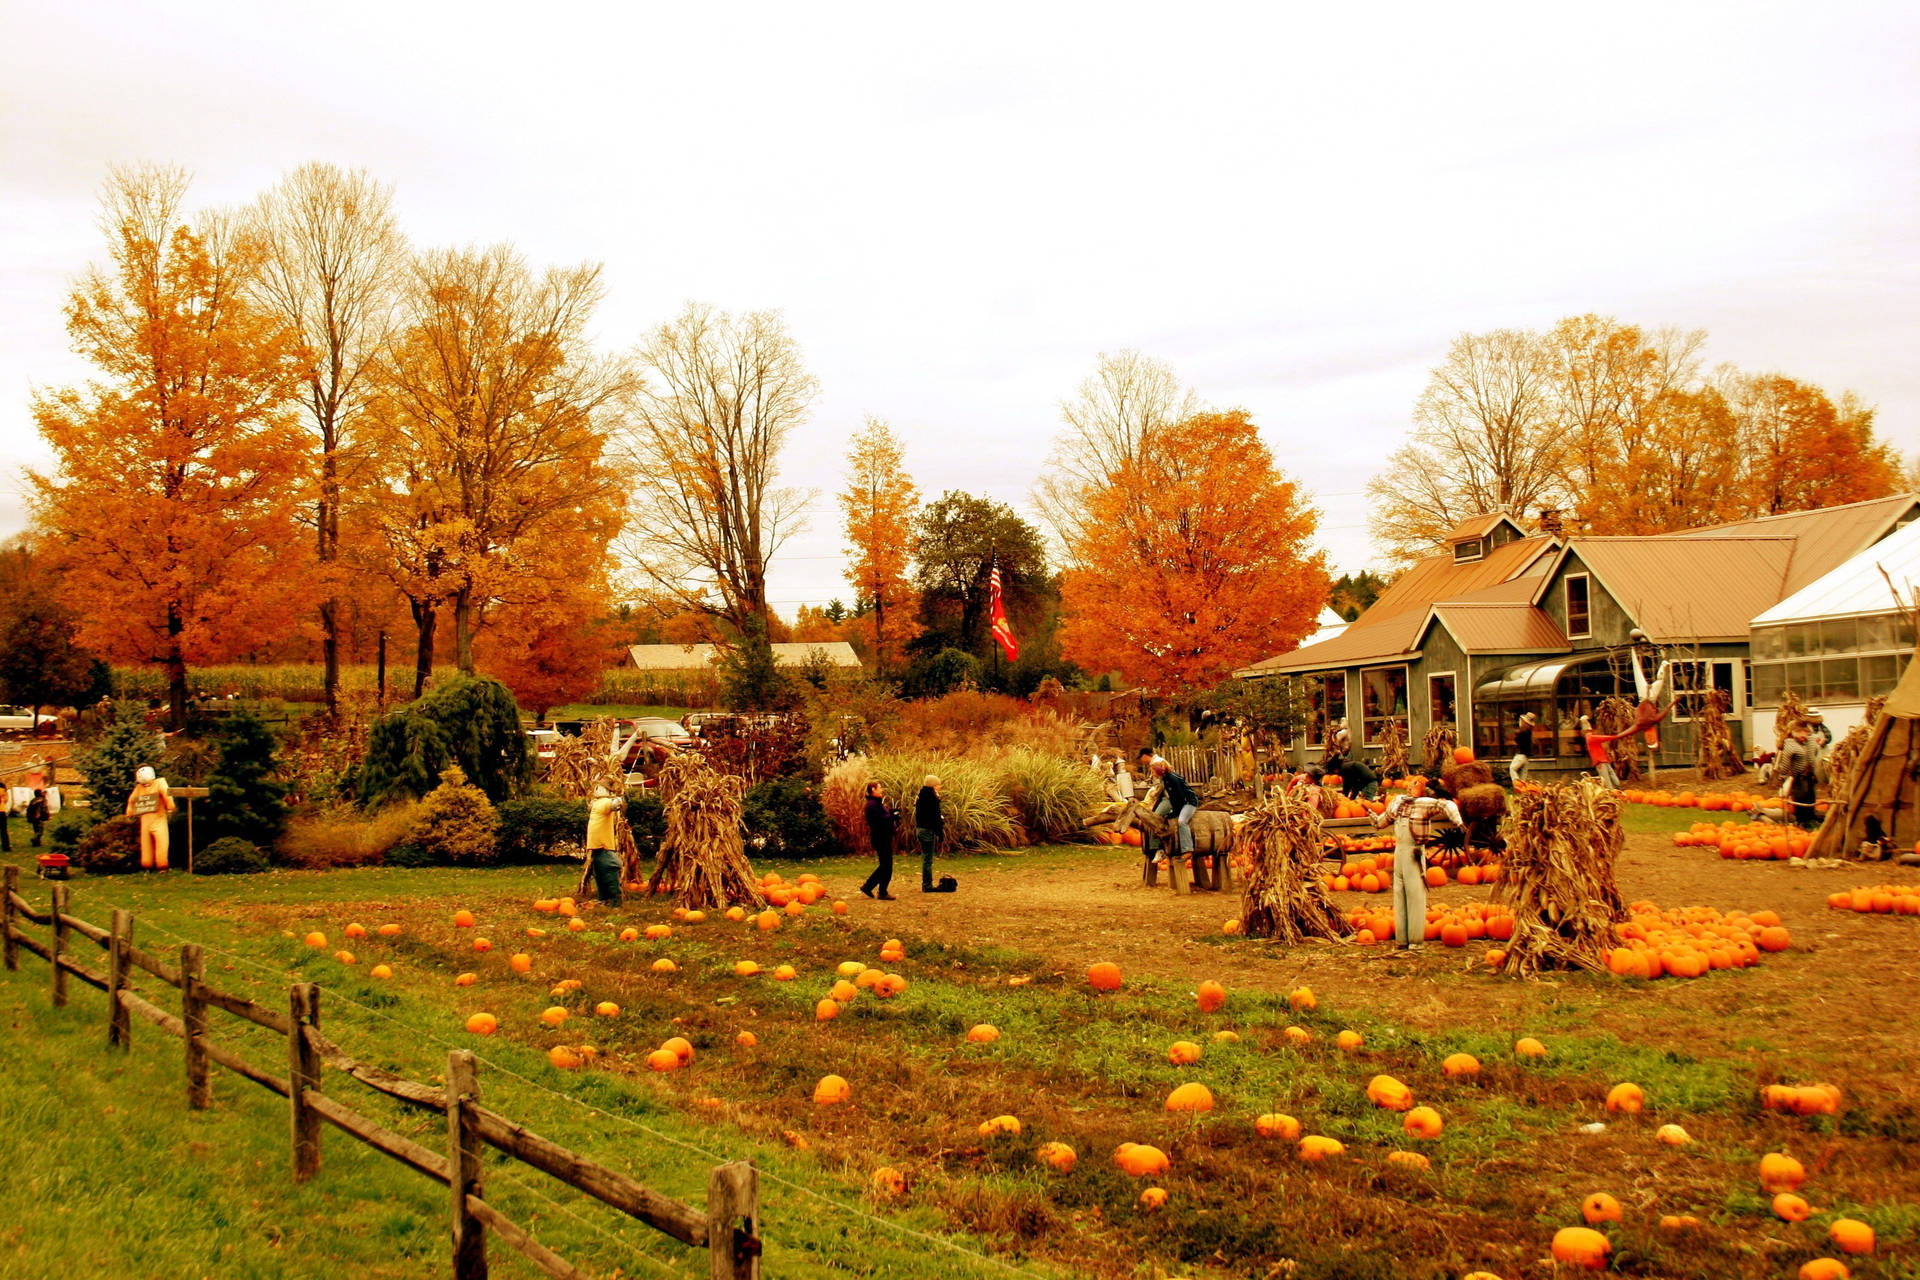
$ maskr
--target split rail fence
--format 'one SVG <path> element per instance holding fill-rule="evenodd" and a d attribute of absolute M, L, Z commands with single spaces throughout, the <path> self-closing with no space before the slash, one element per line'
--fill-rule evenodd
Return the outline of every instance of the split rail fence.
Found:
<path fill-rule="evenodd" d="M 205 1110 L 211 1104 L 211 1067 L 218 1065 L 289 1100 L 293 1180 L 306 1181 L 320 1169 L 323 1122 L 449 1189 L 454 1280 L 486 1280 L 487 1240 L 490 1231 L 553 1277 L 572 1280 L 583 1274 L 507 1218 L 484 1198 L 482 1152 L 489 1147 L 536 1169 L 688 1246 L 709 1251 L 709 1280 L 758 1280 L 760 1251 L 757 1171 L 749 1161 L 732 1162 L 711 1169 L 705 1210 L 671 1199 L 481 1106 L 476 1058 L 466 1049 L 449 1051 L 444 1087 L 423 1084 L 355 1059 L 320 1032 L 321 988 L 311 983 L 291 983 L 284 1013 L 207 985 L 201 946 L 184 944 L 175 963 L 136 946 L 133 914 L 115 908 L 110 927 L 102 928 L 70 913 L 70 887 L 55 883 L 47 910 L 36 910 L 19 892 L 19 867 L 0 867 L 0 957 L 7 971 L 17 971 L 23 950 L 50 964 L 52 1004 L 65 1007 L 71 978 L 106 993 L 108 1048 L 127 1051 L 135 1016 L 184 1043 L 187 1107 Z M 446 1116 L 447 1145 L 436 1150 L 383 1126 L 320 1089 L 327 1067 L 399 1103 Z M 208 1035 L 214 1009 L 286 1038 L 287 1066 L 284 1076 L 256 1066 Z M 133 989 L 138 972 L 180 992 L 180 1014 L 172 1014 Z M 105 968 L 91 967 L 75 955 L 76 940 L 105 951 Z M 28 933 L 22 925 L 44 926 L 45 936 Z"/>

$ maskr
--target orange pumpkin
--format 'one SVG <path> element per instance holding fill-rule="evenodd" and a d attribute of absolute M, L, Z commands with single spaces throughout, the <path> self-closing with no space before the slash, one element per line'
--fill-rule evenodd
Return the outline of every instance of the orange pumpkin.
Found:
<path fill-rule="evenodd" d="M 1288 1002 L 1291 1009 L 1298 1011 L 1311 1011 L 1317 1009 L 1317 999 L 1311 988 L 1303 985 L 1294 989 L 1288 996 Z"/>
<path fill-rule="evenodd" d="M 1570 1227 L 1561 1229 L 1553 1236 L 1551 1251 L 1556 1262 L 1583 1269 L 1599 1271 L 1606 1267 L 1611 1244 L 1603 1234 L 1588 1227 Z"/>
<path fill-rule="evenodd" d="M 1790 1192 L 1797 1191 L 1805 1180 L 1805 1170 L 1800 1161 L 1782 1153 L 1766 1153 L 1759 1162 L 1759 1179 L 1763 1189 L 1771 1193 Z"/>
<path fill-rule="evenodd" d="M 1204 981 L 1198 985 L 1197 1002 L 1199 1010 L 1203 1013 L 1213 1013 L 1223 1007 L 1226 1001 L 1227 993 L 1223 985 L 1215 981 Z"/>
<path fill-rule="evenodd" d="M 990 1024 L 983 1023 L 973 1026 L 968 1032 L 966 1038 L 969 1042 L 981 1044 L 990 1044 L 996 1042 L 1000 1037 L 1000 1033 L 997 1028 Z"/>
<path fill-rule="evenodd" d="M 1344 1145 L 1336 1139 L 1317 1135 L 1309 1135 L 1301 1139 L 1298 1149 L 1299 1156 L 1304 1162 L 1317 1163 L 1344 1154 Z"/>
<path fill-rule="evenodd" d="M 1407 1111 L 1403 1121 L 1403 1128 L 1409 1136 L 1422 1140 L 1430 1140 L 1439 1137 L 1443 1128 L 1443 1120 L 1436 1109 L 1426 1106 L 1417 1106 Z"/>
<path fill-rule="evenodd" d="M 1166 1100 L 1165 1107 L 1167 1111 L 1194 1113 L 1211 1111 L 1214 1107 L 1214 1098 L 1208 1087 L 1197 1082 L 1190 1082 L 1176 1087 Z"/>
<path fill-rule="evenodd" d="M 1465 1053 L 1455 1053 L 1444 1059 L 1442 1066 L 1444 1074 L 1450 1077 L 1463 1078 L 1478 1076 L 1480 1069 L 1480 1063 L 1473 1055 Z"/>
<path fill-rule="evenodd" d="M 1424 1172 L 1430 1170 L 1431 1162 L 1425 1155 L 1411 1151 L 1397 1150 L 1389 1153 L 1386 1158 L 1389 1164 Z M 1471 1274 L 1466 1280 L 1472 1280 Z"/>
<path fill-rule="evenodd" d="M 1395 1078 L 1384 1074 L 1373 1077 L 1367 1086 L 1366 1095 L 1370 1101 L 1385 1109 L 1397 1111 L 1407 1111 L 1413 1104 L 1412 1090 Z"/>
<path fill-rule="evenodd" d="M 1783 1192 L 1773 1197 L 1771 1206 L 1774 1214 L 1782 1220 L 1791 1223 L 1803 1222 L 1812 1214 L 1811 1206 L 1802 1196 L 1788 1192 Z"/>
<path fill-rule="evenodd" d="M 1137 1177 L 1153 1176 L 1166 1172 L 1169 1166 L 1168 1158 L 1162 1150 L 1151 1145 L 1124 1143 L 1115 1152 L 1115 1162 L 1121 1170 L 1130 1176 Z"/>
<path fill-rule="evenodd" d="M 816 1105 L 834 1105 L 850 1100 L 850 1085 L 843 1077 L 831 1074 L 821 1078 L 817 1083 L 813 1095 L 813 1100 Z"/>
<path fill-rule="evenodd" d="M 1609 1194 L 1601 1192 L 1592 1194 L 1583 1199 L 1581 1211 L 1583 1218 L 1590 1227 L 1604 1223 L 1621 1221 L 1622 1213 L 1621 1207 L 1617 1199 Z"/>
<path fill-rule="evenodd" d="M 1035 1154 L 1038 1161 L 1054 1171 L 1063 1173 L 1072 1171 L 1077 1161 L 1077 1156 L 1071 1145 L 1058 1141 L 1050 1141 L 1039 1146 L 1036 1150 Z"/>
<path fill-rule="evenodd" d="M 1644 1094 L 1639 1085 L 1628 1082 L 1624 1082 L 1614 1086 L 1607 1095 L 1606 1106 L 1608 1111 L 1626 1114 L 1639 1114 L 1644 1107 Z"/>
<path fill-rule="evenodd" d="M 1110 962 L 1100 962 L 1089 967 L 1087 975 L 1088 982 L 1095 990 L 1109 992 L 1118 990 L 1122 984 L 1122 974 L 1118 965 Z"/>
<path fill-rule="evenodd" d="M 1798 1273 L 1798 1280 L 1849 1280 L 1850 1270 L 1838 1260 L 1829 1258 L 1817 1258 L 1804 1263 Z"/>
<path fill-rule="evenodd" d="M 1290 1115 L 1278 1113 L 1268 1113 L 1258 1116 L 1255 1122 L 1256 1131 L 1260 1136 L 1292 1141 L 1300 1137 L 1301 1127 L 1299 1121 Z"/>
<path fill-rule="evenodd" d="M 1829 1238 L 1841 1250 L 1850 1254 L 1871 1254 L 1875 1251 L 1876 1238 L 1872 1227 L 1863 1222 L 1848 1218 L 1834 1220 L 1829 1229 Z"/>
<path fill-rule="evenodd" d="M 1174 1042 L 1169 1048 L 1168 1056 L 1171 1064 L 1177 1066 L 1191 1065 L 1201 1059 L 1203 1052 L 1202 1047 L 1197 1043 L 1182 1040 Z"/>
<path fill-rule="evenodd" d="M 497 1029 L 497 1020 L 494 1014 L 482 1012 L 471 1015 L 465 1023 L 465 1029 L 472 1034 L 481 1035 L 492 1035 Z"/>

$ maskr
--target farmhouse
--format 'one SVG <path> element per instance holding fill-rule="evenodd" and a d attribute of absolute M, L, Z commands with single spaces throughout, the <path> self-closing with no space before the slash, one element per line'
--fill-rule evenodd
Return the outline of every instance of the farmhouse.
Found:
<path fill-rule="evenodd" d="M 1737 747 L 1745 752 L 1753 715 L 1776 706 L 1782 685 L 1766 674 L 1756 683 L 1749 660 L 1754 620 L 1920 518 L 1920 495 L 1911 494 L 1664 535 L 1629 537 L 1563 536 L 1557 513 L 1544 510 L 1534 532 L 1502 513 L 1466 519 L 1448 534 L 1446 550 L 1417 563 L 1397 577 L 1368 610 L 1336 637 L 1270 658 L 1235 674 L 1247 679 L 1286 678 L 1300 681 L 1309 709 L 1306 729 L 1293 745 L 1298 762 L 1318 757 L 1329 723 L 1347 719 L 1356 751 L 1377 752 L 1390 721 L 1398 721 L 1415 748 L 1434 724 L 1449 724 L 1485 758 L 1509 755 L 1520 714 L 1536 714 L 1534 769 L 1543 773 L 1584 768 L 1575 727 L 1608 696 L 1633 694 L 1630 633 L 1638 629 L 1673 660 L 1678 703 L 1657 764 L 1691 764 L 1696 743 L 1690 717 L 1709 689 L 1728 693 Z M 1819 690 L 1846 690 L 1844 662 L 1829 686 L 1822 666 Z M 1836 623 L 1835 643 L 1844 639 L 1845 623 Z M 1876 682 L 1897 680 L 1874 667 Z"/>
<path fill-rule="evenodd" d="M 653 644 L 629 646 L 629 664 L 635 670 L 654 672 L 703 672 L 712 670 L 719 657 L 719 646 L 706 643 L 690 644 Z M 790 669 L 802 667 L 813 661 L 823 660 L 833 668 L 856 669 L 862 665 L 853 647 L 845 641 L 776 643 L 771 645 L 776 666 Z"/>

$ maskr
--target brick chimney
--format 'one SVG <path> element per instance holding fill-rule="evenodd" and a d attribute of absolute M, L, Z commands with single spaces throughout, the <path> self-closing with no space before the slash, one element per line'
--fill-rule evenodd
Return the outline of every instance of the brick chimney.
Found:
<path fill-rule="evenodd" d="M 1542 534 L 1559 537 L 1563 532 L 1563 524 L 1560 511 L 1555 508 L 1541 508 L 1539 514 L 1539 529 Z"/>

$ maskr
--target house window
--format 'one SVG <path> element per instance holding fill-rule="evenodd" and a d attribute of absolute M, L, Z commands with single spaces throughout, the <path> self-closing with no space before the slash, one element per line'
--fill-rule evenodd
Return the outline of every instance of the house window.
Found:
<path fill-rule="evenodd" d="M 1346 678 L 1343 672 L 1324 676 L 1310 676 L 1305 678 L 1308 709 L 1307 745 L 1316 747 L 1324 745 L 1330 726 L 1346 719 Z"/>
<path fill-rule="evenodd" d="M 1588 576 L 1584 574 L 1570 574 L 1564 580 L 1565 601 L 1568 638 L 1585 638 L 1591 635 Z"/>
<path fill-rule="evenodd" d="M 1725 695 L 1725 710 L 1730 717 L 1736 714 L 1740 703 L 1735 699 L 1736 667 L 1732 660 L 1673 661 L 1670 665 L 1671 688 L 1674 696 L 1673 718 L 1677 721 L 1691 721 L 1700 714 L 1709 691 L 1717 690 Z"/>
<path fill-rule="evenodd" d="M 1480 539 L 1472 539 L 1456 543 L 1454 547 L 1454 559 L 1456 564 L 1469 563 L 1482 559 L 1484 554 L 1484 541 Z"/>
<path fill-rule="evenodd" d="M 1407 729 L 1407 669 L 1403 666 L 1394 666 L 1362 670 L 1364 745 L 1380 745 L 1389 721 L 1398 721 L 1404 736 Z"/>
<path fill-rule="evenodd" d="M 1429 728 L 1446 724 L 1458 725 L 1455 674 L 1446 673 L 1429 676 Z"/>

